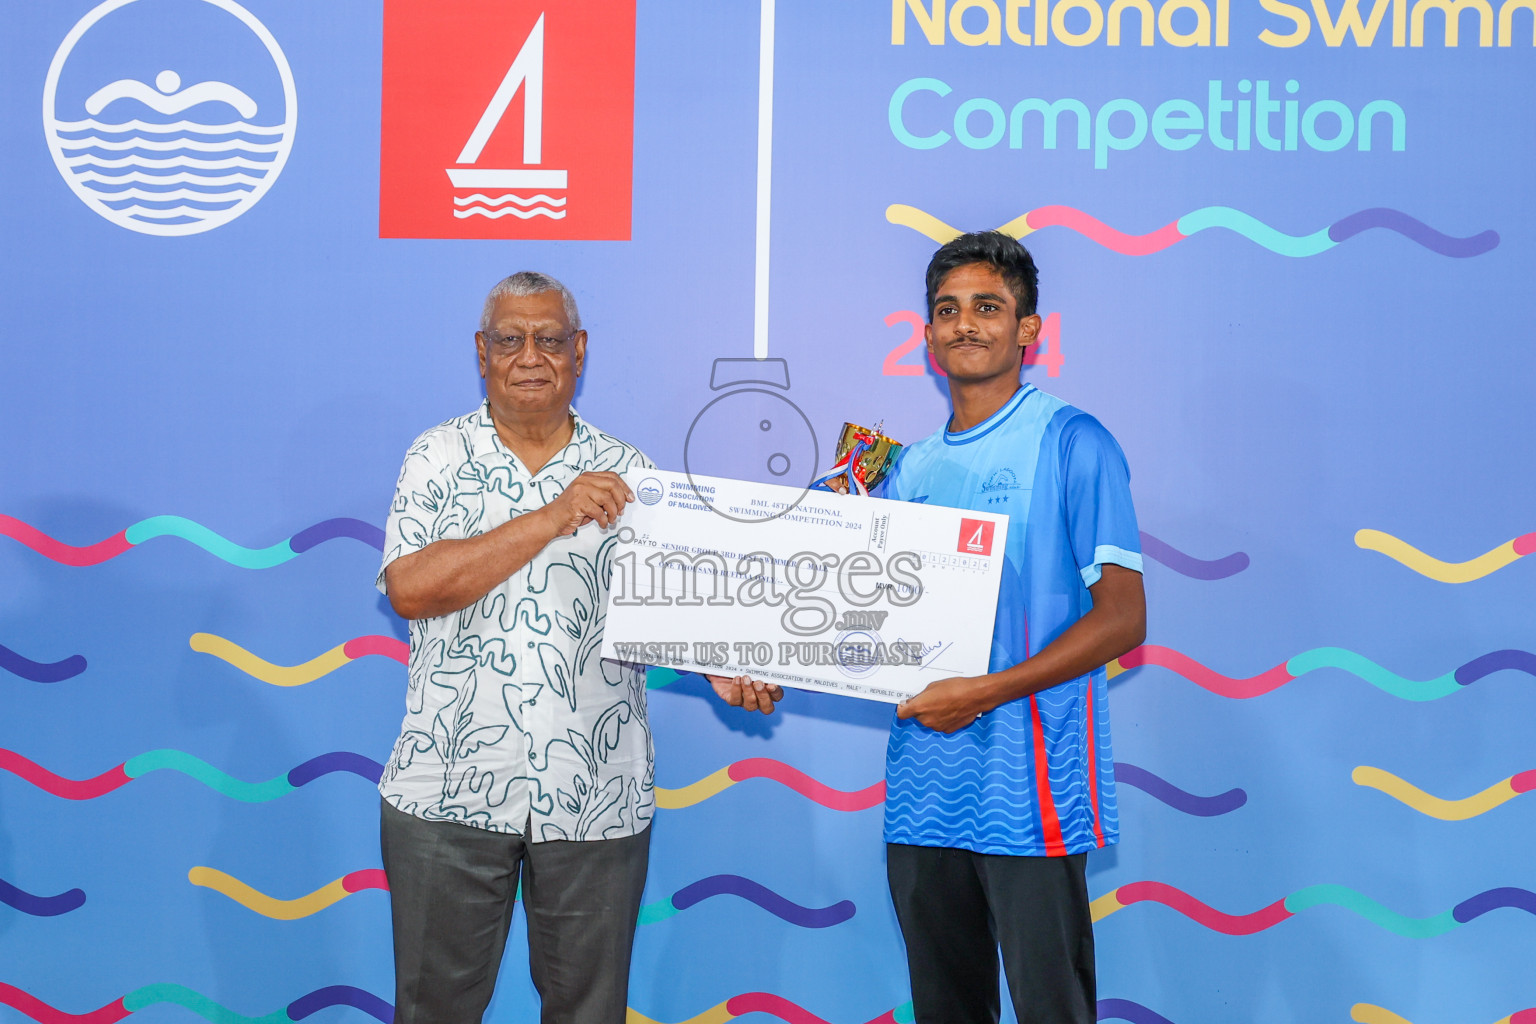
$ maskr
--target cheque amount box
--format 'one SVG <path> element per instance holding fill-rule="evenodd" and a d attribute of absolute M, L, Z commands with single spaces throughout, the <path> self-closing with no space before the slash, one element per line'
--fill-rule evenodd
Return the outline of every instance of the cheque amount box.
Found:
<path fill-rule="evenodd" d="M 723 675 L 745 674 L 784 685 L 898 703 L 940 678 L 984 674 L 988 667 L 1008 522 L 1006 515 L 654 470 L 635 470 L 624 475 L 638 500 L 627 506 L 617 526 L 602 651 L 605 658 Z"/>

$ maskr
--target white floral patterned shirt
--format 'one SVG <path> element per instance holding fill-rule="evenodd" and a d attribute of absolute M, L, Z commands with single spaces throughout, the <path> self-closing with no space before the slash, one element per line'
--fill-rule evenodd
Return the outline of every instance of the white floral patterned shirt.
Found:
<path fill-rule="evenodd" d="M 646 708 L 644 667 L 601 659 L 600 650 L 616 531 L 590 523 L 550 543 L 527 564 L 477 602 L 453 614 L 410 621 L 409 687 L 403 728 L 378 786 L 385 800 L 399 809 L 425 819 L 453 821 L 494 831 L 520 834 L 529 823 L 530 841 L 611 839 L 643 832 L 654 813 L 653 749 Z M 422 433 L 405 457 L 386 529 L 383 565 L 438 540 L 474 537 L 555 499 L 580 473 L 653 465 L 639 450 L 592 427 L 575 414 L 572 440 L 533 476 L 499 439 L 487 405 Z M 382 567 L 376 585 L 386 590 Z"/>

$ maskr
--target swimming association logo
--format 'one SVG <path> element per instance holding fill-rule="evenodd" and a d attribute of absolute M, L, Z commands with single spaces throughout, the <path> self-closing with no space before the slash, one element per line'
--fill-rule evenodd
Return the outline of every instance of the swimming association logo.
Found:
<path fill-rule="evenodd" d="M 420 0 L 385 0 L 379 236 L 397 238 L 629 239 L 631 221 L 635 0 Z"/>
<path fill-rule="evenodd" d="M 654 477 L 646 477 L 635 487 L 636 494 L 641 503 L 647 506 L 653 506 L 659 503 L 664 495 L 664 490 L 660 481 Z"/>
<path fill-rule="evenodd" d="M 227 224 L 253 207 L 275 183 L 291 151 L 298 116 L 292 69 L 270 30 L 234 0 L 106 0 L 83 16 L 66 35 L 50 64 L 44 88 L 43 119 L 48 148 L 66 184 L 87 206 L 114 224 L 144 234 L 172 236 L 196 234 Z"/>

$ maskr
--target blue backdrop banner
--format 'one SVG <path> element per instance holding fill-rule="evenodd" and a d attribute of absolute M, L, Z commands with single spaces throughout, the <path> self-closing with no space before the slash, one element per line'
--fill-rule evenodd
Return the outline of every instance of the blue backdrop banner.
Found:
<path fill-rule="evenodd" d="M 1142 1024 L 1535 1022 L 1536 687 L 1533 353 L 1523 296 L 1536 268 L 1534 0 L 716 0 L 51 0 L 0 0 L 0 232 L 6 255 L 0 321 L 0 1021 L 389 1022 L 393 992 L 387 885 L 379 861 L 377 778 L 404 713 L 406 629 L 374 588 L 392 486 L 412 437 L 482 401 L 472 338 L 486 290 L 513 270 L 540 269 L 572 286 L 591 339 L 576 408 L 659 464 L 775 482 L 828 468 L 845 419 L 912 442 L 944 425 L 947 385 L 923 349 L 924 265 L 959 230 L 998 227 L 1021 238 L 1040 263 L 1044 336 L 1024 379 L 1095 414 L 1126 450 L 1147 561 L 1148 642 L 1108 667 L 1123 842 L 1090 857 L 1103 1018 Z M 886 889 L 881 823 L 888 705 L 793 691 L 771 719 L 726 709 L 698 676 L 650 671 L 659 811 L 630 992 L 633 1022 L 857 1024 L 911 1021 L 904 951 Z M 520 920 L 488 1020 L 529 1021 L 536 1013 Z"/>

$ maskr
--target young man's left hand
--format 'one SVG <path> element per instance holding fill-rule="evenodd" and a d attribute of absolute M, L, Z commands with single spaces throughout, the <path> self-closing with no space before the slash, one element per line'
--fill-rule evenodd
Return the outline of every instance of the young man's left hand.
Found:
<path fill-rule="evenodd" d="M 920 692 L 897 706 L 897 717 L 904 719 L 915 718 L 926 727 L 945 733 L 952 733 L 971 724 L 988 709 L 983 700 L 978 677 L 951 677 L 933 682 Z"/>

